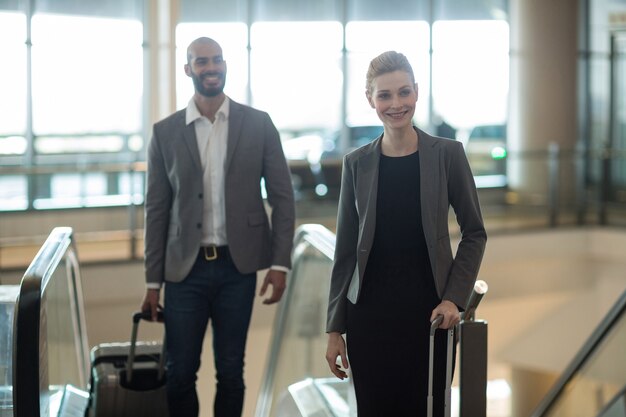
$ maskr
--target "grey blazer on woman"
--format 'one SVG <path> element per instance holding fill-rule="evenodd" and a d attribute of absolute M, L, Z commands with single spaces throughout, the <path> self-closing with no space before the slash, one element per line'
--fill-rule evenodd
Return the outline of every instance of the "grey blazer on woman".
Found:
<path fill-rule="evenodd" d="M 463 308 L 471 292 L 479 270 L 487 238 L 483 223 L 474 181 L 462 144 L 456 141 L 432 136 L 416 128 L 419 138 L 420 181 L 422 221 L 437 292 L 441 299 L 449 300 Z M 337 222 L 337 235 L 334 264 L 332 269 L 327 320 L 327 332 L 346 332 L 347 302 L 357 303 L 366 266 L 373 242 L 375 227 L 379 161 L 382 135 L 372 142 L 344 156 Z M 453 258 L 448 226 L 449 206 L 454 209 L 461 232 L 461 241 Z"/>
<path fill-rule="evenodd" d="M 282 149 L 279 135 L 268 114 L 237 103 L 230 99 L 227 146 L 225 169 L 225 189 L 226 229 L 229 251 L 236 267 L 242 273 L 248 273 L 276 265 L 291 267 L 290 259 L 294 232 L 295 214 L 293 191 L 289 170 Z M 190 271 L 199 252 L 202 232 L 204 192 L 202 167 L 193 123 L 186 125 L 184 109 L 155 124 L 152 138 L 148 148 L 148 166 L 145 205 L 145 271 L 147 283 L 177 282 L 183 280 Z M 264 206 L 260 181 L 264 177 L 268 203 L 272 207 L 271 226 Z"/>

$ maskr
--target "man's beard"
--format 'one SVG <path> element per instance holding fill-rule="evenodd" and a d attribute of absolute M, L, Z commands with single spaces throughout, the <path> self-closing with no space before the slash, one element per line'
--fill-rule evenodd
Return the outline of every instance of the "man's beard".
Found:
<path fill-rule="evenodd" d="M 223 91 L 225 84 L 225 73 L 219 72 L 220 73 L 206 73 L 202 75 L 198 75 L 193 73 L 191 75 L 195 89 L 198 93 L 206 97 L 214 97 L 220 95 Z M 214 76 L 216 75 L 222 80 L 219 86 L 212 88 L 205 88 L 202 81 L 205 76 Z"/>

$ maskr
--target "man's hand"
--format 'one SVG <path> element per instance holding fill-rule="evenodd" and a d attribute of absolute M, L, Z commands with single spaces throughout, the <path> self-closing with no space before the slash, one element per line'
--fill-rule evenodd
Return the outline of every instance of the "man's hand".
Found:
<path fill-rule="evenodd" d="M 432 312 L 430 320 L 433 321 L 438 315 L 442 315 L 443 319 L 439 327 L 441 329 L 448 329 L 454 326 L 460 322 L 460 314 L 457 306 L 452 302 L 448 300 L 443 300 Z"/>
<path fill-rule="evenodd" d="M 149 312 L 153 321 L 157 321 L 157 311 L 162 310 L 162 306 L 159 304 L 160 294 L 160 289 L 147 289 L 146 294 L 141 307 L 141 312 Z"/>
<path fill-rule="evenodd" d="M 328 340 L 326 358 L 330 369 L 333 374 L 342 380 L 348 376 L 345 370 L 349 368 L 346 352 L 346 347 L 345 342 L 342 336 L 339 332 L 331 332 L 328 336 Z M 341 366 L 337 364 L 337 357 L 341 356 Z"/>
<path fill-rule="evenodd" d="M 280 300 L 286 288 L 286 272 L 275 270 L 270 269 L 267 273 L 264 279 L 262 286 L 260 290 L 260 296 L 264 296 L 267 290 L 268 285 L 272 284 L 272 292 L 271 297 L 264 300 L 262 304 L 274 304 Z"/>

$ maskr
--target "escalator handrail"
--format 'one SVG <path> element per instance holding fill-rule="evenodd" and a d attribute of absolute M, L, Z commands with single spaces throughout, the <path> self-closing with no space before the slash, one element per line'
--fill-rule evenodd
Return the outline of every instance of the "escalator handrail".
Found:
<path fill-rule="evenodd" d="M 68 227 L 57 227 L 52 231 L 24 274 L 20 286 L 18 298 L 16 302 L 13 329 L 13 415 L 17 417 L 24 416 L 38 417 L 40 413 L 40 336 L 41 298 L 54 271 L 73 243 L 72 237 L 73 233 L 72 229 Z"/>
<path fill-rule="evenodd" d="M 272 337 L 266 369 L 260 389 L 255 413 L 255 417 L 268 417 L 268 413 L 271 406 L 273 383 L 274 385 L 275 370 L 278 362 L 280 346 L 285 330 L 289 308 L 298 277 L 297 271 L 301 262 L 300 254 L 301 252 L 301 246 L 304 242 L 314 247 L 330 260 L 332 261 L 334 255 L 335 243 L 335 234 L 323 226 L 318 224 L 305 224 L 298 227 L 295 234 L 293 250 L 293 267 L 289 277 L 287 289 L 277 311 L 275 320 L 274 331 Z"/>
<path fill-rule="evenodd" d="M 626 291 L 624 291 L 620 297 L 593 332 L 566 368 L 547 394 L 538 405 L 533 412 L 531 417 L 542 417 L 553 407 L 556 401 L 564 390 L 566 386 L 580 370 L 596 349 L 603 341 L 613 327 L 622 317 L 626 311 Z"/>

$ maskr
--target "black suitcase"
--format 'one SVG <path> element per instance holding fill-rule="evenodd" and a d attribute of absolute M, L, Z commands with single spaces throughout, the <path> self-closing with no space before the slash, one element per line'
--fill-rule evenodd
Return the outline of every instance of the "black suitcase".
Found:
<path fill-rule="evenodd" d="M 451 395 L 452 373 L 452 357 L 454 340 L 453 339 L 454 328 L 447 329 L 447 343 L 445 391 L 445 396 L 444 417 L 451 417 Z M 433 417 L 433 389 L 434 347 L 435 333 L 444 317 L 440 315 L 435 318 L 432 322 L 430 331 L 429 362 L 428 396 L 427 401 L 427 417 Z"/>
<path fill-rule="evenodd" d="M 143 313 L 134 313 L 133 318 L 133 326 L 130 342 L 120 343 L 103 343 L 93 348 L 91 352 L 91 373 L 89 417 L 168 417 L 165 385 L 165 342 L 137 342 L 138 325 L 141 319 L 149 320 L 150 316 Z M 159 312 L 159 320 L 162 321 L 162 314 Z"/>

